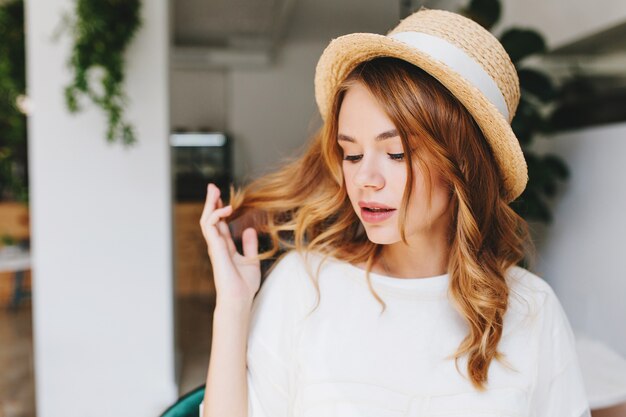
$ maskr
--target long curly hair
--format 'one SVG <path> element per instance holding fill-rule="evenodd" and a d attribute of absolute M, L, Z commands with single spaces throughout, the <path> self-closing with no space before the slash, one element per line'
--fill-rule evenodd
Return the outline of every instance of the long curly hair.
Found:
<path fill-rule="evenodd" d="M 508 307 L 509 290 L 505 277 L 508 268 L 520 262 L 532 249 L 528 225 L 508 204 L 495 160 L 479 127 L 463 105 L 437 80 L 421 69 L 400 59 L 388 57 L 376 57 L 357 66 L 341 84 L 336 93 L 328 119 L 311 138 L 301 154 L 283 162 L 279 169 L 254 180 L 241 189 L 231 188 L 232 220 L 250 212 L 254 213 L 255 227 L 259 233 L 269 237 L 269 249 L 258 254 L 261 260 L 272 258 L 282 249 L 295 249 L 300 252 L 314 251 L 352 264 L 365 263 L 369 289 L 385 310 L 385 303 L 372 287 L 369 273 L 382 248 L 368 239 L 348 198 L 342 171 L 342 151 L 337 143 L 338 115 L 345 92 L 356 82 L 363 83 L 372 93 L 398 130 L 404 149 L 408 176 L 399 213 L 401 238 L 406 243 L 405 229 L 408 203 L 413 182 L 413 163 L 418 163 L 428 180 L 433 168 L 443 178 L 451 193 L 452 214 L 448 233 L 449 253 L 448 258 L 449 294 L 455 308 L 467 323 L 468 333 L 452 357 L 458 372 L 458 360 L 466 354 L 468 376 L 474 388 L 485 391 L 489 366 L 493 358 L 510 367 L 497 347 L 503 332 L 503 319 Z M 317 308 L 320 296 L 318 282 L 314 279 L 317 296 Z M 430 181 L 426 181 L 429 196 L 431 191 Z"/>

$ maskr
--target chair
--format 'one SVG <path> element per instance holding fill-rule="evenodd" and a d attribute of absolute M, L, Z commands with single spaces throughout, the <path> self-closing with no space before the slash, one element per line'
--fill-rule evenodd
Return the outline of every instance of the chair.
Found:
<path fill-rule="evenodd" d="M 162 417 L 199 417 L 199 408 L 200 404 L 203 400 L 205 388 L 204 384 L 187 393 L 181 397 L 172 405 L 159 416 Z"/>

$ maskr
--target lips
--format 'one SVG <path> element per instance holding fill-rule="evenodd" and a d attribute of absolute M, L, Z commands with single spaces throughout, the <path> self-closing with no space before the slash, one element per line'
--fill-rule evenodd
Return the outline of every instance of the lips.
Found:
<path fill-rule="evenodd" d="M 390 207 L 384 204 L 377 202 L 372 201 L 368 202 L 361 201 L 358 203 L 361 208 L 361 216 L 363 220 L 368 223 L 378 223 L 388 219 L 392 216 L 396 209 Z"/>
<path fill-rule="evenodd" d="M 374 201 L 368 201 L 370 202 L 363 201 L 359 201 L 359 206 L 363 209 L 374 212 L 378 212 L 391 210 L 395 210 L 395 209 L 386 205 L 385 204 Z"/>

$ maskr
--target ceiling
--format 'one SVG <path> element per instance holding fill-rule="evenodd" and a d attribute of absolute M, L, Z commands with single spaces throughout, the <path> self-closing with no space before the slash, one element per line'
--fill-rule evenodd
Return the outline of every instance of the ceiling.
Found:
<path fill-rule="evenodd" d="M 174 44 L 191 46 L 195 45 L 236 46 L 251 44 L 256 44 L 260 41 L 266 41 L 275 36 L 278 27 L 282 26 L 280 19 L 285 17 L 282 12 L 283 8 L 288 7 L 291 1 L 287 0 L 176 0 L 174 4 Z"/>
<path fill-rule="evenodd" d="M 563 46 L 556 48 L 551 51 L 552 56 L 590 55 L 602 55 L 607 54 L 622 53 L 626 52 L 626 22 L 624 22 L 603 30 L 589 35 Z"/>
<path fill-rule="evenodd" d="M 292 22 L 297 0 L 174 0 L 173 5 L 173 63 L 174 67 L 211 68 L 254 67 L 270 65 Z M 558 73 L 560 68 L 575 66 L 587 68 L 586 72 L 601 75 L 623 76 L 621 56 L 626 58 L 626 21 L 552 50 L 543 59 L 545 65 L 553 68 Z M 356 19 L 365 27 L 375 26 L 375 22 L 367 23 L 376 17 L 363 11 L 368 2 L 344 0 L 299 1 L 299 14 L 303 13 L 309 21 L 319 21 L 320 27 L 313 25 L 308 29 L 317 32 L 321 27 L 326 32 L 333 32 L 327 26 L 334 23 L 347 31 Z M 444 0 L 394 0 L 401 9 L 413 9 L 422 4 L 437 4 L 439 8 Z"/>
<path fill-rule="evenodd" d="M 173 37 L 174 49 L 173 53 L 175 65 L 185 67 L 192 66 L 212 67 L 247 66 L 264 65 L 270 62 L 274 53 L 286 30 L 286 26 L 295 4 L 295 0 L 177 0 L 173 2 L 174 30 Z"/>
<path fill-rule="evenodd" d="M 623 88 L 626 84 L 626 32 L 626 21 L 585 36 L 553 49 L 537 60 L 555 76 L 563 78 L 568 78 L 575 74 L 581 75 L 606 88 L 618 87 Z"/>

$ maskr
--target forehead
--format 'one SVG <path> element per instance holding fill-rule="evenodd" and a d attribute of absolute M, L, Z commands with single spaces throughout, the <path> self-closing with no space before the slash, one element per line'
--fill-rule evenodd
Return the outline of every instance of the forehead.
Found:
<path fill-rule="evenodd" d="M 396 128 L 394 124 L 375 97 L 362 83 L 355 83 L 346 90 L 339 110 L 338 121 L 338 139 L 343 138 L 348 142 L 354 142 L 350 139 L 378 138 L 380 140 L 392 138 L 397 136 Z"/>

